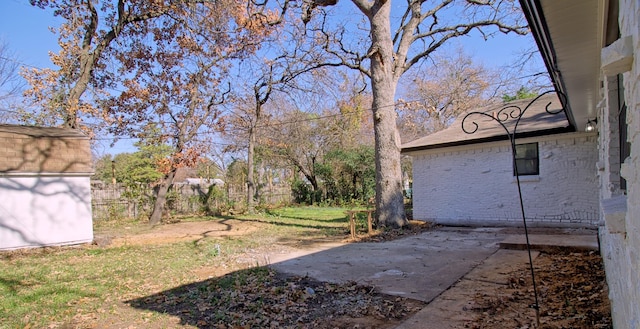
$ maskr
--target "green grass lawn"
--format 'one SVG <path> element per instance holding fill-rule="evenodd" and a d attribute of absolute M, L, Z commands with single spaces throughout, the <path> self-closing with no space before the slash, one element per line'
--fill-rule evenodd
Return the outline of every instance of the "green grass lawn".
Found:
<path fill-rule="evenodd" d="M 182 242 L 159 245 L 116 247 L 83 246 L 79 247 L 47 248 L 22 251 L 0 252 L 0 328 L 40 328 L 62 326 L 93 314 L 106 314 L 117 312 L 118 305 L 124 301 L 145 296 L 193 282 L 195 270 L 206 267 L 234 266 L 230 260 L 236 255 L 265 245 L 293 239 L 308 239 L 312 237 L 346 237 L 348 233 L 344 208 L 303 207 L 271 210 L 267 214 L 231 217 L 236 220 L 260 222 L 261 229 L 246 235 L 223 238 L 208 238 L 195 242 Z M 129 232 L 147 224 L 131 221 L 96 223 L 96 232 L 106 231 L 115 232 L 126 227 Z M 182 219 L 185 220 L 224 220 L 220 217 Z"/>

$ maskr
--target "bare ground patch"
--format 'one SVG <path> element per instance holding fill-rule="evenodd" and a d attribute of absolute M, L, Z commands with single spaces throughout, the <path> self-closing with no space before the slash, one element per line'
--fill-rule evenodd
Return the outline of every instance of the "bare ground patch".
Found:
<path fill-rule="evenodd" d="M 477 320 L 466 324 L 464 328 L 493 328 L 497 329 L 516 328 L 533 328 L 552 329 L 575 328 L 612 328 L 610 306 L 602 259 L 596 252 L 573 252 L 560 251 L 552 253 L 541 253 L 534 261 L 534 266 L 539 297 L 540 327 L 536 326 L 535 303 L 530 272 L 529 268 L 521 268 L 510 273 L 508 282 L 497 291 L 477 293 L 474 303 L 474 309 L 478 316 Z"/>
<path fill-rule="evenodd" d="M 142 245 L 161 244 L 185 241 L 194 241 L 199 239 L 215 237 L 242 236 L 254 232 L 263 224 L 258 222 L 254 222 L 231 219 L 225 219 L 217 221 L 179 222 L 167 224 L 152 226 L 125 227 L 123 230 L 100 233 L 96 235 L 96 243 L 100 245 L 116 247 L 126 245 Z"/>

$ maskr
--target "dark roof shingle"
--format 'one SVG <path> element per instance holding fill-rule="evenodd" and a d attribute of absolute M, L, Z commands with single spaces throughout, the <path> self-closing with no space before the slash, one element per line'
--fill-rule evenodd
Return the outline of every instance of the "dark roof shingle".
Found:
<path fill-rule="evenodd" d="M 517 138 L 538 136 L 573 131 L 564 111 L 556 114 L 548 113 L 547 109 L 553 113 L 557 112 L 563 108 L 555 92 L 542 95 L 535 99 L 518 100 L 487 108 L 476 111 L 501 118 L 505 118 L 513 112 L 513 117 L 524 111 L 524 114 L 518 124 L 516 135 Z M 428 149 L 433 149 L 454 146 L 481 143 L 508 139 L 507 131 L 495 120 L 485 115 L 475 114 L 470 115 L 464 122 L 465 129 L 470 132 L 474 130 L 474 121 L 477 125 L 477 131 L 467 134 L 463 129 L 463 120 L 468 113 L 464 113 L 454 121 L 452 125 L 445 129 L 418 139 L 405 143 L 401 147 L 403 153 Z M 511 134 L 517 120 L 511 117 L 503 122 Z M 527 105 L 533 100 L 535 101 L 527 108 Z"/>

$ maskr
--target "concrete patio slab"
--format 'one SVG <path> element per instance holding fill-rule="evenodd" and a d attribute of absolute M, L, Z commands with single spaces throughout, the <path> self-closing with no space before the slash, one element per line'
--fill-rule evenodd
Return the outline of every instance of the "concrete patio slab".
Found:
<path fill-rule="evenodd" d="M 583 234 L 579 235 L 537 234 L 531 234 L 529 237 L 529 241 L 532 249 L 544 251 L 561 249 L 577 251 L 595 251 L 599 250 L 599 246 L 597 234 L 591 234 L 587 235 Z M 500 244 L 500 248 L 505 249 L 509 249 L 526 250 L 526 239 L 525 235 L 508 235 Z"/>
<path fill-rule="evenodd" d="M 505 238 L 498 229 L 478 228 L 460 228 L 455 230 L 436 230 L 410 237 L 388 242 L 347 244 L 271 264 L 277 271 L 294 275 L 309 276 L 318 280 L 330 282 L 344 282 L 351 281 L 374 286 L 384 293 L 411 298 L 427 302 L 432 300 L 492 254 L 498 250 L 498 242 Z"/>
<path fill-rule="evenodd" d="M 524 264 L 529 264 L 528 252 L 520 250 L 499 250 L 480 265 L 475 268 L 452 287 L 444 292 L 420 311 L 400 325 L 395 329 L 443 329 L 464 328 L 464 324 L 474 320 L 478 313 L 474 302 L 476 295 L 479 291 L 494 292 L 501 286 L 506 286 L 509 278 L 507 274 L 513 269 Z M 536 251 L 532 251 L 533 260 L 540 254 Z"/>
<path fill-rule="evenodd" d="M 525 235 L 513 234 L 513 229 L 501 228 L 475 228 L 441 227 L 422 234 L 388 242 L 322 245 L 314 249 L 286 255 L 270 255 L 269 264 L 279 272 L 303 276 L 307 275 L 318 280 L 330 282 L 344 282 L 351 281 L 374 286 L 381 292 L 428 302 L 427 306 L 396 328 L 402 329 L 457 328 L 463 327 L 465 322 L 472 321 L 477 314 L 473 301 L 477 291 L 495 292 L 497 287 L 508 285 L 510 272 L 529 263 Z M 559 230 L 549 230 L 539 229 L 529 238 L 533 249 L 542 250 L 599 250 L 596 231 L 586 231 L 579 234 L 557 234 Z M 539 255 L 539 251 L 533 250 L 532 260 Z"/>

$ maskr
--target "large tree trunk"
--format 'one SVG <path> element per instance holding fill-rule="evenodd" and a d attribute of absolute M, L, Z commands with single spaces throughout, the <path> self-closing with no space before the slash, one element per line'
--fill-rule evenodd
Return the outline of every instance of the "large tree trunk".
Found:
<path fill-rule="evenodd" d="M 255 203 L 254 199 L 255 191 L 254 170 L 255 136 L 255 128 L 253 127 L 249 129 L 248 157 L 247 158 L 247 211 L 251 214 L 255 212 Z"/>
<path fill-rule="evenodd" d="M 381 226 L 400 227 L 408 224 L 405 214 L 402 191 L 402 179 L 400 149 L 400 139 L 396 124 L 395 99 L 395 93 L 398 79 L 394 73 L 393 48 L 390 27 L 390 11 L 391 1 L 381 1 L 376 3 L 369 13 L 371 25 L 372 46 L 370 52 L 372 92 L 373 96 L 373 105 L 376 161 L 376 220 Z"/>
<path fill-rule="evenodd" d="M 172 169 L 164 178 L 162 182 L 159 186 L 154 205 L 152 213 L 149 220 L 149 224 L 154 225 L 161 223 L 162 215 L 163 211 L 166 204 L 166 197 L 169 189 L 173 182 L 177 169 Z"/>
<path fill-rule="evenodd" d="M 254 185 L 255 192 L 254 197 L 255 202 L 256 202 L 260 203 L 262 196 L 262 188 L 264 187 L 265 177 L 265 172 L 264 159 L 261 159 L 260 164 L 259 162 L 257 170 L 258 176 L 257 181 Z"/>

